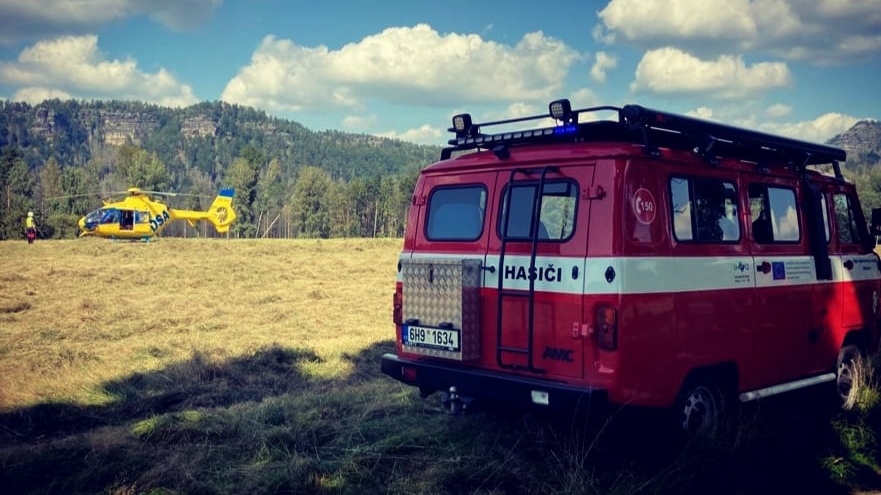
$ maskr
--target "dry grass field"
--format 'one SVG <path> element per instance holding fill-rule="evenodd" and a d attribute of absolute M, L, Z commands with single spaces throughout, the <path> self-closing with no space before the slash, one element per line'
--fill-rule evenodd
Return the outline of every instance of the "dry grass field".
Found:
<path fill-rule="evenodd" d="M 313 363 L 303 363 L 301 371 L 308 377 L 331 379 L 348 376 L 355 370 L 345 357 L 392 339 L 391 302 L 400 240 L 248 241 L 168 238 L 148 243 L 117 242 L 88 238 L 62 242 L 0 242 L 0 408 L 30 406 L 51 400 L 88 405 L 106 404 L 118 399 L 100 385 L 137 373 L 156 372 L 199 355 L 200 359 L 218 363 L 248 355 L 272 345 L 307 349 L 317 356 Z"/>
<path fill-rule="evenodd" d="M 813 396 L 779 405 L 768 403 L 745 420 L 737 434 L 710 445 L 677 445 L 657 429 L 650 412 L 619 413 L 609 425 L 582 425 L 580 417 L 549 418 L 512 411 L 490 411 L 455 417 L 379 372 L 379 355 L 392 350 L 391 299 L 400 240 L 243 240 L 166 238 L 147 243 L 84 239 L 27 243 L 20 241 L 0 242 L 0 494 L 58 494 L 408 493 L 573 493 L 851 493 L 859 489 L 881 489 L 874 429 L 864 426 L 877 418 L 877 410 L 846 416 L 815 407 Z"/>

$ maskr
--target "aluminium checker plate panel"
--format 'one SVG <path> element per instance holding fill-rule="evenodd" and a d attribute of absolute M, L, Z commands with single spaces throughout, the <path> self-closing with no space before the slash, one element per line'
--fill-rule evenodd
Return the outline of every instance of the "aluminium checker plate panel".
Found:
<path fill-rule="evenodd" d="M 420 326 L 438 327 L 443 323 L 451 323 L 453 328 L 460 331 L 460 348 L 458 352 L 441 349 L 407 345 L 403 345 L 403 350 L 410 353 L 456 360 L 471 360 L 479 358 L 480 324 L 480 310 L 479 297 L 482 273 L 480 259 L 415 259 L 402 262 L 403 300 L 403 318 L 405 322 L 416 322 Z"/>

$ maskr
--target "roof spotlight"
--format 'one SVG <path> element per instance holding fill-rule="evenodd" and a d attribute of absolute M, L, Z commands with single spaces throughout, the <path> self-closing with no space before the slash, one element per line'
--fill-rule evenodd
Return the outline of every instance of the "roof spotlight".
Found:
<path fill-rule="evenodd" d="M 552 101 L 549 105 L 549 110 L 550 116 L 557 120 L 559 120 L 568 123 L 572 121 L 573 117 L 570 101 L 566 99 Z"/>
<path fill-rule="evenodd" d="M 455 132 L 457 137 L 464 137 L 468 135 L 470 130 L 472 126 L 472 120 L 470 114 L 466 113 L 456 115 L 452 117 L 453 126 L 450 130 Z"/>

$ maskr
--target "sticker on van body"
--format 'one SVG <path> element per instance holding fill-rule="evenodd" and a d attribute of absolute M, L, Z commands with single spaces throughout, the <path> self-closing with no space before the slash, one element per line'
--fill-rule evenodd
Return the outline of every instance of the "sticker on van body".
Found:
<path fill-rule="evenodd" d="M 653 196 L 651 192 L 644 188 L 639 188 L 634 192 L 632 203 L 633 210 L 638 220 L 642 223 L 648 225 L 654 222 L 656 214 L 656 204 Z"/>

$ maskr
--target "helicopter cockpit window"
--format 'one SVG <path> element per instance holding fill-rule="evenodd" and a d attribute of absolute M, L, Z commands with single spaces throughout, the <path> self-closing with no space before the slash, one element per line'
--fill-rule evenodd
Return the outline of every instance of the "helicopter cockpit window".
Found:
<path fill-rule="evenodd" d="M 96 210 L 89 213 L 85 216 L 85 221 L 87 224 L 89 223 L 93 224 L 99 222 L 97 221 L 101 219 L 102 210 Z"/>
<path fill-rule="evenodd" d="M 149 221 L 149 212 L 143 211 L 135 211 L 134 214 L 134 222 L 135 224 L 144 223 L 148 223 Z"/>
<path fill-rule="evenodd" d="M 116 223 L 119 221 L 118 210 L 114 209 L 104 209 L 98 211 L 102 211 L 101 217 L 99 223 L 103 224 L 107 224 Z"/>

